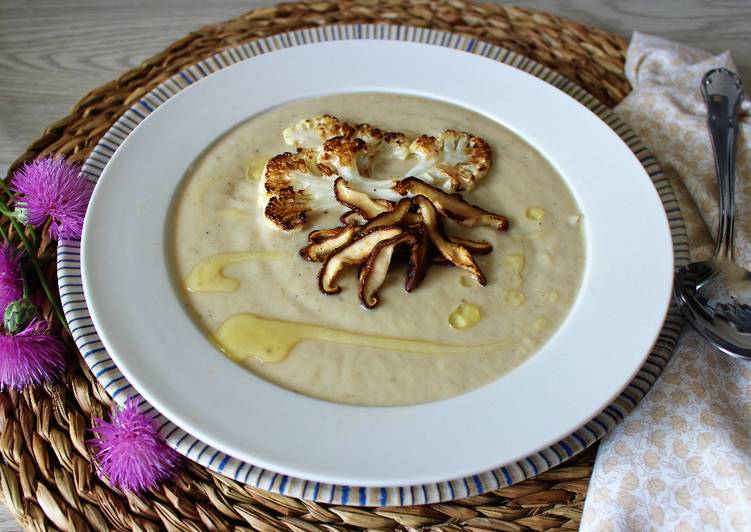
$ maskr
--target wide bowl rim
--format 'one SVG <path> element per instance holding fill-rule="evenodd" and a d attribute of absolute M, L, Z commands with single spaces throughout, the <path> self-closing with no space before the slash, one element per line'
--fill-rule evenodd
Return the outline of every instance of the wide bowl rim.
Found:
<path fill-rule="evenodd" d="M 610 128 L 583 106 L 561 92 L 528 74 L 484 58 L 435 46 L 403 42 L 339 41 L 294 47 L 270 53 L 230 66 L 192 85 L 161 106 L 136 128 L 109 161 L 92 198 L 82 241 L 84 289 L 93 320 L 105 346 L 125 376 L 147 400 L 183 429 L 232 456 L 280 472 L 311 480 L 363 486 L 413 485 L 467 476 L 515 461 L 568 435 L 608 405 L 641 366 L 659 332 L 669 302 L 672 277 L 672 251 L 668 225 L 659 197 L 637 159 Z M 287 429 L 286 436 L 305 434 L 312 441 L 327 443 L 310 447 L 304 441 L 295 446 L 277 430 L 272 441 L 288 441 L 286 448 L 269 449 L 268 439 L 239 444 L 218 426 L 205 423 L 216 411 L 172 395 L 146 357 L 136 355 L 144 346 L 133 343 L 149 317 L 171 315 L 163 309 L 141 308 L 130 328 L 121 326 L 133 315 L 122 308 L 138 308 L 133 285 L 107 289 L 112 277 L 135 266 L 116 258 L 113 235 L 128 243 L 128 250 L 143 258 L 135 268 L 160 268 L 153 262 L 163 248 L 163 235 L 141 235 L 145 222 L 125 226 L 112 220 L 118 210 L 123 213 L 122 181 L 143 166 L 149 143 L 184 116 L 186 110 L 194 109 L 192 120 L 215 121 L 210 104 L 230 96 L 221 92 L 233 86 L 232 78 L 263 73 L 284 85 L 305 65 L 311 74 L 325 59 L 357 70 L 356 82 L 339 78 L 320 80 L 294 92 L 280 91 L 266 95 L 263 105 L 321 93 L 327 85 L 340 91 L 395 90 L 445 99 L 484 112 L 516 130 L 544 152 L 567 179 L 571 178 L 572 150 L 586 144 L 597 156 L 588 155 L 589 170 L 571 187 L 580 202 L 588 187 L 601 187 L 591 169 L 597 167 L 614 172 L 604 180 L 618 187 L 620 205 L 585 211 L 588 251 L 599 256 L 598 245 L 623 258 L 625 251 L 605 244 L 602 228 L 591 225 L 609 220 L 609 233 L 631 250 L 644 252 L 637 265 L 617 264 L 626 268 L 615 276 L 620 291 L 627 279 L 639 278 L 639 287 L 617 302 L 608 300 L 616 291 L 598 295 L 595 307 L 605 306 L 616 321 L 640 312 L 640 320 L 626 319 L 632 328 L 627 340 L 616 346 L 603 343 L 609 337 L 600 330 L 591 347 L 571 339 L 560 340 L 587 302 L 587 290 L 600 289 L 602 266 L 593 274 L 589 260 L 581 295 L 561 331 L 530 361 L 492 385 L 459 397 L 425 405 L 384 409 L 336 405 L 297 396 L 283 400 L 285 413 L 296 411 L 295 422 L 276 425 Z M 515 444 L 501 448 L 493 441 L 504 432 L 498 422 L 464 435 L 477 441 L 460 453 L 453 453 L 459 440 L 443 437 L 425 453 L 405 452 L 401 443 L 385 450 L 383 432 L 419 433 L 423 439 L 439 435 L 448 410 L 454 414 L 467 407 L 485 405 L 483 415 L 498 397 L 497 383 L 528 379 L 536 373 L 536 385 L 544 389 L 546 397 L 534 399 L 538 404 L 528 415 L 557 411 L 556 429 L 540 430 L 547 420 L 539 418 L 536 429 L 517 416 L 512 436 Z M 440 89 L 373 77 L 379 63 L 382 73 L 403 53 L 446 65 L 467 74 L 452 84 L 447 82 Z M 485 76 L 495 77 L 509 97 L 538 104 L 537 113 L 555 113 L 555 119 L 548 117 L 547 127 L 574 129 L 585 140 L 569 137 L 551 152 L 547 149 L 555 133 L 530 126 L 535 121 L 508 106 L 494 111 L 492 95 L 486 88 L 467 95 L 465 82 Z M 572 403 L 561 411 L 561 382 L 591 368 L 577 359 L 574 369 L 558 363 L 546 369 L 542 361 L 550 359 L 550 351 L 576 352 L 573 348 L 590 349 L 590 361 L 597 361 L 601 343 L 612 349 L 605 374 L 594 375 L 585 393 L 564 395 Z M 279 390 L 259 379 L 242 379 L 244 386 L 252 381 L 258 392 L 279 399 Z M 227 372 L 229 361 L 210 356 L 212 371 Z M 311 413 L 336 420 L 314 426 L 304 418 Z M 626 216 L 636 201 L 642 210 L 638 220 Z M 192 336 L 194 348 L 204 353 L 208 342 Z M 349 451 L 351 456 L 332 465 L 330 457 Z M 367 70 L 356 60 L 364 54 L 372 57 Z M 146 212 L 159 206 L 138 197 L 131 204 L 144 200 Z M 228 130 L 226 119 L 217 125 L 214 133 Z M 415 425 L 414 419 L 431 419 L 430 432 L 426 423 Z M 511 398 L 522 407 L 523 395 Z M 627 241 L 638 234 L 639 246 Z M 370 421 L 365 424 L 357 420 L 366 414 Z M 525 387 L 517 384 L 511 388 L 519 392 Z M 586 313 L 579 320 L 598 316 Z M 603 329 L 614 332 L 612 323 Z M 457 454 L 473 460 L 456 459 Z"/>

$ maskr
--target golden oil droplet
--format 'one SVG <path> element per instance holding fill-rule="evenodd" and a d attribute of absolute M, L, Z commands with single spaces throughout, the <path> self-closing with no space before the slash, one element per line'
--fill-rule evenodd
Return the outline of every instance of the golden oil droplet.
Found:
<path fill-rule="evenodd" d="M 540 207 L 533 206 L 528 208 L 527 209 L 525 215 L 529 220 L 538 221 L 543 220 L 545 213 L 544 209 Z"/>
<path fill-rule="evenodd" d="M 559 293 L 554 290 L 547 293 L 546 298 L 549 303 L 556 303 L 559 299 Z"/>
<path fill-rule="evenodd" d="M 503 267 L 512 273 L 519 274 L 522 272 L 525 266 L 525 259 L 524 255 L 508 255 L 503 257 L 502 261 Z"/>
<path fill-rule="evenodd" d="M 464 287 L 473 287 L 477 285 L 477 284 L 473 277 L 466 275 L 461 275 L 459 278 L 459 283 Z"/>
<path fill-rule="evenodd" d="M 481 318 L 480 309 L 476 305 L 468 303 L 462 303 L 449 315 L 448 320 L 449 324 L 452 328 L 459 329 L 463 329 L 468 328 L 477 323 Z"/>
<path fill-rule="evenodd" d="M 267 155 L 258 155 L 251 158 L 246 169 L 246 178 L 251 181 L 255 181 L 259 180 L 266 164 L 271 157 Z"/>
<path fill-rule="evenodd" d="M 520 290 L 515 289 L 511 289 L 506 292 L 505 298 L 506 302 L 512 306 L 517 307 L 521 305 L 525 302 L 525 294 Z"/>
<path fill-rule="evenodd" d="M 532 324 L 532 330 L 535 332 L 539 332 L 543 330 L 548 327 L 549 324 L 546 318 L 542 317 L 535 319 L 533 323 Z"/>

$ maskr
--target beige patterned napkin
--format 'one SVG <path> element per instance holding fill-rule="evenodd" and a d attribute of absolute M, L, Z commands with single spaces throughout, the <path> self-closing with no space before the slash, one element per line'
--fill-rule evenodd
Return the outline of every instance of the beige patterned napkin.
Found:
<path fill-rule="evenodd" d="M 669 364 L 653 389 L 628 418 L 603 440 L 598 454 L 584 511 L 582 531 L 710 530 L 751 530 L 751 364 L 722 356 L 687 327 Z M 717 219 L 717 189 L 711 146 L 706 127 L 706 110 L 698 87 L 704 72 L 720 65 L 736 71 L 729 52 L 716 56 L 662 39 L 635 33 L 627 53 L 626 74 L 635 90 L 616 108 L 655 154 L 675 189 L 688 230 L 693 260 L 711 255 Z M 739 142 L 736 195 L 736 261 L 748 268 L 751 263 L 751 120 L 745 101 Z"/>

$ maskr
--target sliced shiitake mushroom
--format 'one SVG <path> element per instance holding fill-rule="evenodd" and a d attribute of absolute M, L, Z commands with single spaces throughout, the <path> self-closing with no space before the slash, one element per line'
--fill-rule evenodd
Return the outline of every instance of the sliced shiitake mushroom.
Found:
<path fill-rule="evenodd" d="M 478 241 L 450 235 L 446 238 L 452 243 L 461 245 L 467 249 L 472 255 L 482 255 L 489 254 L 493 249 L 492 244 L 486 241 Z M 430 258 L 430 264 L 445 266 L 453 266 L 453 264 L 441 255 L 435 255 Z"/>
<path fill-rule="evenodd" d="M 308 235 L 308 244 L 313 244 L 322 242 L 331 238 L 337 236 L 347 228 L 345 227 L 334 227 L 336 228 L 324 229 L 320 229 L 311 231 Z"/>
<path fill-rule="evenodd" d="M 373 199 L 365 193 L 350 188 L 347 181 L 339 176 L 334 183 L 334 190 L 335 196 L 338 201 L 364 217 L 365 219 L 369 220 L 384 212 L 391 211 L 394 207 L 394 203 L 390 201 L 381 199 Z"/>
<path fill-rule="evenodd" d="M 310 244 L 299 250 L 301 257 L 308 261 L 319 262 L 324 261 L 327 257 L 346 244 L 355 236 L 359 228 L 358 226 L 349 226 L 342 228 L 338 228 L 327 230 L 321 230 L 326 232 L 340 230 L 334 235 Z M 309 234 L 309 241 L 311 237 Z"/>
<path fill-rule="evenodd" d="M 363 231 L 383 226 L 399 224 L 409 212 L 412 205 L 412 200 L 408 198 L 402 198 L 392 210 L 380 213 L 365 224 Z"/>
<path fill-rule="evenodd" d="M 339 219 L 341 223 L 352 226 L 365 224 L 368 220 L 364 217 L 358 212 L 354 210 L 349 210 L 342 214 Z"/>
<path fill-rule="evenodd" d="M 404 197 L 408 194 L 421 195 L 429 199 L 438 211 L 461 225 L 469 227 L 482 226 L 492 227 L 499 231 L 507 230 L 508 220 L 505 216 L 487 211 L 477 206 L 468 203 L 457 193 L 449 194 L 414 177 L 408 177 L 394 184 L 394 190 Z"/>
<path fill-rule="evenodd" d="M 356 235 L 379 227 L 399 224 L 407 214 L 418 217 L 420 216 L 409 212 L 412 205 L 411 199 L 405 198 L 398 202 L 394 210 L 381 213 L 362 226 L 356 223 L 350 224 L 343 227 L 313 231 L 308 235 L 309 245 L 301 249 L 299 253 L 306 261 L 323 261 L 330 254 L 346 243 Z M 360 219 L 360 215 L 355 211 L 349 211 L 343 215 L 353 214 Z"/>
<path fill-rule="evenodd" d="M 493 247 L 491 243 L 485 240 L 479 240 L 479 241 L 457 236 L 446 235 L 444 231 L 440 231 L 441 236 L 442 236 L 450 242 L 464 247 L 473 255 L 483 255 L 491 253 L 493 249 Z M 430 256 L 428 263 L 434 265 L 438 265 L 448 267 L 455 266 L 452 262 L 448 260 L 442 255 L 439 254 Z"/>
<path fill-rule="evenodd" d="M 404 232 L 404 229 L 393 226 L 376 227 L 369 231 L 362 233 L 328 257 L 325 260 L 318 276 L 319 289 L 326 294 L 337 294 L 342 289 L 335 282 L 337 275 L 346 267 L 350 265 L 361 264 L 366 261 L 368 257 L 378 243 L 394 237 Z"/>
<path fill-rule="evenodd" d="M 413 290 L 421 283 L 425 276 L 428 265 L 428 257 L 430 246 L 430 241 L 423 225 L 418 228 L 415 242 L 410 248 L 407 271 L 405 278 L 405 291 L 410 292 Z"/>
<path fill-rule="evenodd" d="M 359 298 L 362 306 L 368 309 L 374 308 L 378 304 L 378 300 L 377 292 L 385 280 L 390 266 L 394 250 L 398 246 L 403 244 L 410 245 L 414 245 L 417 241 L 414 235 L 404 232 L 390 239 L 381 241 L 374 247 L 367 260 L 360 269 L 359 276 Z"/>
<path fill-rule="evenodd" d="M 432 255 L 429 261 L 430 265 L 440 266 L 447 267 L 452 267 L 455 265 L 449 260 L 448 260 L 441 255 Z"/>
<path fill-rule="evenodd" d="M 403 223 L 409 226 L 418 226 L 422 223 L 422 219 L 419 213 L 412 212 L 408 212 L 403 218 Z"/>
<path fill-rule="evenodd" d="M 474 240 L 458 236 L 449 235 L 448 240 L 453 243 L 465 247 L 468 251 L 474 255 L 485 255 L 491 253 L 493 250 L 493 245 L 489 242 L 485 240 Z"/>
<path fill-rule="evenodd" d="M 426 196 L 418 195 L 413 198 L 413 202 L 417 205 L 420 211 L 425 227 L 428 236 L 439 252 L 442 256 L 456 266 L 467 271 L 472 274 L 480 285 L 486 285 L 486 278 L 469 251 L 464 246 L 450 242 L 441 235 L 435 206 Z"/>

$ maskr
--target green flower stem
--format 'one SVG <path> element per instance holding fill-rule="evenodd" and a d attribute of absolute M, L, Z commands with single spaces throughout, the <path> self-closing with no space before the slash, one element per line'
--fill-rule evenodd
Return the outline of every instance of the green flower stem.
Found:
<path fill-rule="evenodd" d="M 0 187 L 10 200 L 13 200 L 14 194 L 8 187 L 6 182 L 8 178 L 7 176 L 5 179 L 0 179 Z M 39 244 L 39 240 L 36 233 L 32 227 L 31 234 L 32 244 L 35 250 Z M 11 219 L 17 219 L 15 211 L 9 211 L 7 210 L 2 212 Z M 8 241 L 7 235 L 3 232 L 6 241 Z"/>
<path fill-rule="evenodd" d="M 40 264 L 36 255 L 36 250 L 28 239 L 23 228 L 4 204 L 0 201 L 0 213 L 9 217 L 11 223 L 18 234 L 26 250 L 35 273 L 52 307 L 53 311 L 63 327 L 69 330 L 68 325 L 61 308 L 47 281 Z M 3 235 L 7 241 L 7 234 L 3 231 Z"/>
<path fill-rule="evenodd" d="M 4 179 L 0 179 L 0 187 L 7 195 L 11 200 L 13 198 L 13 194 L 8 187 L 6 183 L 6 179 L 7 180 L 9 176 Z"/>

